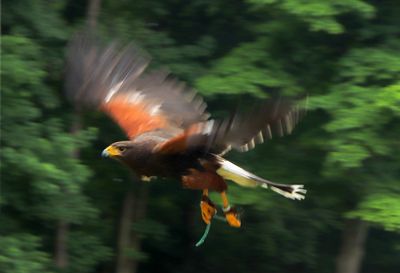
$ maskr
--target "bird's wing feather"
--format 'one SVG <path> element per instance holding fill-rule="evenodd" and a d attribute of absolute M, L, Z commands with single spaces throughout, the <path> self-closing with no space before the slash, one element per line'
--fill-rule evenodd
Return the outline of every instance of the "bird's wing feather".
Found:
<path fill-rule="evenodd" d="M 213 128 L 209 134 L 210 144 L 216 149 L 222 149 L 226 150 L 232 148 L 240 151 L 245 152 L 254 148 L 256 144 L 259 144 L 275 136 L 282 136 L 291 134 L 294 128 L 306 111 L 306 102 L 297 103 L 287 98 L 278 97 L 266 100 L 258 107 L 254 107 L 253 110 L 245 114 L 233 114 L 230 118 L 214 124 Z"/>
<path fill-rule="evenodd" d="M 244 152 L 254 148 L 256 144 L 260 144 L 274 136 L 281 136 L 290 134 L 303 115 L 307 106 L 303 103 L 294 104 L 291 100 L 282 98 L 265 100 L 260 107 L 254 107 L 254 110 L 245 114 L 234 114 L 229 118 L 220 121 L 212 120 L 197 123 L 188 128 L 180 134 L 164 143 L 159 144 L 155 149 L 161 152 L 181 152 L 191 148 L 204 147 L 211 152 L 219 154 L 227 152 L 232 148 Z"/>
<path fill-rule="evenodd" d="M 77 105 L 96 107 L 110 115 L 121 127 L 126 133 L 131 138 L 148 131 L 169 128 L 180 128 L 184 129 L 197 122 L 206 121 L 209 115 L 205 111 L 206 106 L 201 98 L 183 84 L 172 78 L 165 71 L 158 71 L 150 73 L 144 73 L 151 59 L 133 44 L 121 49 L 116 42 L 105 47 L 100 46 L 90 34 L 84 32 L 76 35 L 69 45 L 67 60 L 66 87 L 67 96 Z"/>

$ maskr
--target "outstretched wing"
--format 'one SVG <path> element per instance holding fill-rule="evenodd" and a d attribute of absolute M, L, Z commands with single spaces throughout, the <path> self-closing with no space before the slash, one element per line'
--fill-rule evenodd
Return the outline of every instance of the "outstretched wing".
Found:
<path fill-rule="evenodd" d="M 167 72 L 159 71 L 148 73 L 144 72 L 151 60 L 146 54 L 136 47 L 132 45 L 122 48 L 116 43 L 103 47 L 99 45 L 91 34 L 85 32 L 77 34 L 70 43 L 67 58 L 66 89 L 67 96 L 77 105 L 96 107 L 110 115 L 120 126 L 130 139 L 142 133 L 159 129 L 171 129 L 179 132 L 180 129 L 185 129 L 195 123 L 207 121 L 208 116 L 205 112 L 206 105 L 200 97 L 182 83 L 170 77 Z"/>
<path fill-rule="evenodd" d="M 255 107 L 253 111 L 245 114 L 234 114 L 228 119 L 215 123 L 209 135 L 208 140 L 212 142 L 208 143 L 216 150 L 220 152 L 227 151 L 233 148 L 242 152 L 248 151 L 254 148 L 256 144 L 259 144 L 275 136 L 282 136 L 291 134 L 294 128 L 298 123 L 305 112 L 307 106 L 302 103 L 296 103 L 287 98 L 278 97 L 266 100 L 259 107 Z"/>
<path fill-rule="evenodd" d="M 256 144 L 263 143 L 265 140 L 270 139 L 274 136 L 282 136 L 291 133 L 305 112 L 306 108 L 306 104 L 295 103 L 286 98 L 277 98 L 264 101 L 261 106 L 255 107 L 253 111 L 243 114 L 235 113 L 229 118 L 220 121 L 212 120 L 196 123 L 177 136 L 159 145 L 156 149 L 166 152 L 176 152 L 183 151 L 191 147 L 204 147 L 213 153 L 222 154 L 233 148 L 240 151 L 244 152 L 254 148 Z"/>

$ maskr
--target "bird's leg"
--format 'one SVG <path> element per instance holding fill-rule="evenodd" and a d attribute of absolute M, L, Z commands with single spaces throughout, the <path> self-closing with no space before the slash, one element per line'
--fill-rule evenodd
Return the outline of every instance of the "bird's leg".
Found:
<path fill-rule="evenodd" d="M 223 209 L 225 216 L 226 219 L 230 226 L 236 227 L 240 227 L 241 226 L 241 222 L 238 215 L 237 211 L 229 205 L 229 200 L 228 202 L 227 196 L 225 191 L 224 191 L 220 193 L 222 194 L 221 195 L 223 203 Z"/>
<path fill-rule="evenodd" d="M 208 194 L 208 189 L 204 189 L 203 192 L 202 198 L 200 203 L 202 219 L 206 224 L 210 224 L 210 222 L 213 217 L 216 213 L 216 207 L 213 202 L 209 199 Z"/>

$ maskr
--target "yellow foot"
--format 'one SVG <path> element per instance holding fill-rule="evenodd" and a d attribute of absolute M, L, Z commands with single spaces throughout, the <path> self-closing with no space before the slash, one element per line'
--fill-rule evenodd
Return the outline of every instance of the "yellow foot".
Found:
<path fill-rule="evenodd" d="M 233 227 L 239 228 L 241 226 L 241 222 L 239 218 L 239 216 L 236 210 L 232 208 L 229 209 L 229 210 L 225 212 L 225 217 L 229 225 Z"/>
<path fill-rule="evenodd" d="M 201 213 L 203 221 L 207 224 L 210 224 L 211 219 L 213 218 L 217 211 L 215 206 L 208 197 L 203 195 L 200 205 L 201 209 Z"/>

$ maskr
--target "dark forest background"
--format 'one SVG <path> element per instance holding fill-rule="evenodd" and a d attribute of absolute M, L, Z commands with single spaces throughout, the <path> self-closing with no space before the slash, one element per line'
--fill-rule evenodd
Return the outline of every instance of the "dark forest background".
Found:
<path fill-rule="evenodd" d="M 0 272 L 11 273 L 75 272 L 79 273 L 102 272 L 130 273 L 139 272 L 228 272 L 391 273 L 400 272 L 400 2 L 395 0 L 376 1 L 262 0 L 137 0 L 133 1 L 93 0 L 84 1 L 64 0 L 2 0 L 1 73 L 1 151 Z M 308 191 L 306 199 L 301 202 L 286 199 L 270 191 L 240 188 L 231 184 L 229 194 L 233 203 L 243 209 L 243 227 L 235 230 L 223 222 L 215 221 L 204 245 L 198 248 L 193 246 L 204 230 L 199 211 L 200 192 L 182 190 L 179 181 L 160 180 L 144 183 L 135 180 L 126 168 L 113 161 L 102 159 L 99 154 L 109 143 L 126 138 L 121 130 L 106 117 L 96 112 L 77 112 L 63 97 L 63 76 L 65 48 L 70 37 L 86 23 L 96 28 L 105 40 L 134 41 L 153 55 L 153 67 L 166 68 L 200 92 L 209 104 L 210 112 L 217 116 L 226 115 L 240 101 L 250 105 L 270 89 L 291 96 L 309 95 L 309 112 L 291 136 L 275 138 L 245 154 L 232 152 L 228 158 L 260 176 L 283 183 L 305 184 Z"/>

